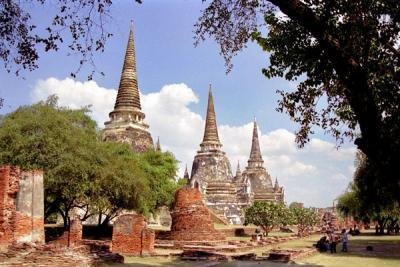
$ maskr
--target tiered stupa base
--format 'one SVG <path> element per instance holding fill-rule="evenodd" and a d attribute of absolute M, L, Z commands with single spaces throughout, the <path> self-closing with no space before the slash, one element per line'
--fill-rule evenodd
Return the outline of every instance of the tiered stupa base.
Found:
<path fill-rule="evenodd" d="M 240 224 L 242 221 L 243 214 L 242 210 L 238 207 L 236 191 L 234 184 L 228 182 L 218 181 L 213 182 L 208 182 L 207 184 L 205 197 L 206 201 L 206 205 L 210 208 L 219 216 L 227 221 L 232 224 Z"/>
<path fill-rule="evenodd" d="M 133 151 L 138 152 L 145 152 L 154 148 L 153 143 L 152 137 L 148 131 L 127 126 L 119 127 L 106 126 L 103 133 L 103 140 L 106 141 L 124 142 L 130 145 Z"/>
<path fill-rule="evenodd" d="M 238 224 L 242 223 L 243 211 L 238 207 L 237 194 L 237 190 L 233 182 L 230 164 L 229 161 L 224 152 L 217 149 L 215 150 L 198 151 L 198 152 L 194 159 L 192 170 L 192 177 L 193 185 L 198 183 L 208 208 L 212 209 L 220 218 L 227 221 L 232 224 Z"/>
<path fill-rule="evenodd" d="M 263 191 L 255 191 L 254 194 L 254 201 L 270 201 L 275 202 L 276 200 L 275 194 L 273 190 L 270 189 L 270 190 L 267 189 Z"/>
<path fill-rule="evenodd" d="M 196 188 L 185 187 L 178 190 L 175 194 L 175 207 L 171 214 L 172 219 L 171 232 L 171 238 L 174 242 L 175 246 L 182 246 L 188 244 L 202 244 L 206 242 L 222 242 L 226 240 L 225 236 L 214 228 L 212 220 L 207 208 L 203 203 L 200 191 Z"/>

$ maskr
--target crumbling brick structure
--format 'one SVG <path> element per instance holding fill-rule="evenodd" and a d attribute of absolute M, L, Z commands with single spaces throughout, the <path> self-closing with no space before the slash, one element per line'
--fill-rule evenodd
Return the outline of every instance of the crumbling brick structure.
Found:
<path fill-rule="evenodd" d="M 326 211 L 322 209 L 319 212 L 320 220 L 320 224 L 321 228 L 323 231 L 328 230 L 333 230 L 331 229 L 339 230 L 339 221 L 338 217 L 335 212 Z"/>
<path fill-rule="evenodd" d="M 174 209 L 171 214 L 172 218 L 171 237 L 174 241 L 202 241 L 200 242 L 209 241 L 225 241 L 225 236 L 214 228 L 208 208 L 204 205 L 201 194 L 198 188 L 185 187 L 178 190 L 175 194 L 175 204 Z"/>
<path fill-rule="evenodd" d="M 82 225 L 81 220 L 77 219 L 76 220 L 72 220 L 70 223 L 69 230 L 65 231 L 64 232 L 61 237 L 54 241 L 55 244 L 58 244 L 64 246 L 73 247 L 78 246 L 82 244 Z"/>
<path fill-rule="evenodd" d="M 43 173 L 40 171 L 22 171 L 17 167 L 9 166 L 0 166 L 0 247 L 6 247 L 13 244 L 22 243 L 44 243 L 44 207 L 43 184 Z"/>
<path fill-rule="evenodd" d="M 145 255 L 152 254 L 154 250 L 155 232 L 147 227 L 147 224 L 143 215 L 133 214 L 126 214 L 118 217 L 113 226 L 112 245 L 112 252 L 124 254 L 129 255 Z"/>

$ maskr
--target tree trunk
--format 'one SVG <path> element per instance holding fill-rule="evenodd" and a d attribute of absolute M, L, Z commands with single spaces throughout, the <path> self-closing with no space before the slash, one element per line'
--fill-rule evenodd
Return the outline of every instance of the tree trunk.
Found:
<path fill-rule="evenodd" d="M 383 224 L 381 226 L 380 224 L 380 229 L 379 233 L 380 235 L 384 235 L 384 230 L 385 228 Z"/>
<path fill-rule="evenodd" d="M 63 212 L 60 208 L 58 211 L 59 213 L 62 217 L 63 218 L 63 222 L 64 230 L 68 229 L 69 222 L 68 217 L 68 212 Z"/>
<path fill-rule="evenodd" d="M 382 235 L 384 234 L 385 224 L 385 220 L 383 219 L 379 220 L 378 219 L 379 230 L 379 234 Z"/>
<path fill-rule="evenodd" d="M 107 215 L 106 216 L 102 223 L 101 222 L 101 227 L 107 227 L 110 221 L 110 217 L 111 216 Z"/>
<path fill-rule="evenodd" d="M 102 222 L 102 215 L 101 211 L 98 215 L 98 227 L 100 227 Z"/>

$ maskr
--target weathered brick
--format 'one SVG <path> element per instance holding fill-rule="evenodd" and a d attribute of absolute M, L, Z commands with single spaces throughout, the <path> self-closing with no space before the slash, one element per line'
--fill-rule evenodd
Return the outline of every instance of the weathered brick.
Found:
<path fill-rule="evenodd" d="M 0 247 L 6 247 L 12 244 L 16 244 L 25 242 L 29 243 L 33 242 L 40 243 L 44 243 L 44 231 L 43 214 L 44 210 L 43 195 L 43 173 L 40 171 L 22 171 L 17 167 L 9 166 L 0 166 Z"/>
<path fill-rule="evenodd" d="M 198 241 L 220 241 L 225 240 L 225 236 L 214 228 L 209 212 L 206 206 L 204 205 L 200 191 L 196 188 L 185 187 L 178 190 L 175 194 L 175 204 L 174 209 L 171 214 L 172 218 L 171 237 L 174 241 L 191 241 L 189 242 Z"/>
<path fill-rule="evenodd" d="M 324 209 L 320 209 L 319 211 L 320 221 L 320 225 L 323 230 L 333 229 L 338 230 L 339 228 L 339 222 L 338 217 L 335 212 L 325 211 Z"/>
<path fill-rule="evenodd" d="M 82 244 L 82 225 L 81 220 L 75 219 L 77 220 L 72 220 L 70 224 L 69 229 L 62 234 L 59 238 L 52 242 L 52 243 L 57 244 L 62 246 L 73 247 L 78 246 Z"/>
<path fill-rule="evenodd" d="M 118 217 L 113 226 L 112 245 L 112 252 L 124 254 L 129 255 L 144 255 L 153 253 L 154 250 L 155 232 L 147 227 L 147 224 L 143 215 L 131 214 L 126 214 Z"/>

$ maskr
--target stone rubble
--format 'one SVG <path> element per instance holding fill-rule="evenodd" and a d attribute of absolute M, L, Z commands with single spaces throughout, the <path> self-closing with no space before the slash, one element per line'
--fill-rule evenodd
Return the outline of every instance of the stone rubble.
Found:
<path fill-rule="evenodd" d="M 89 266 L 107 263 L 123 263 L 124 259 L 121 255 L 109 252 L 109 246 L 99 241 L 87 241 L 86 244 L 74 247 L 75 248 L 51 245 L 41 245 L 35 246 L 31 244 L 21 244 L 9 247 L 8 251 L 0 252 L 0 266 L 36 266 L 51 267 L 55 266 L 59 267 L 78 266 Z"/>

